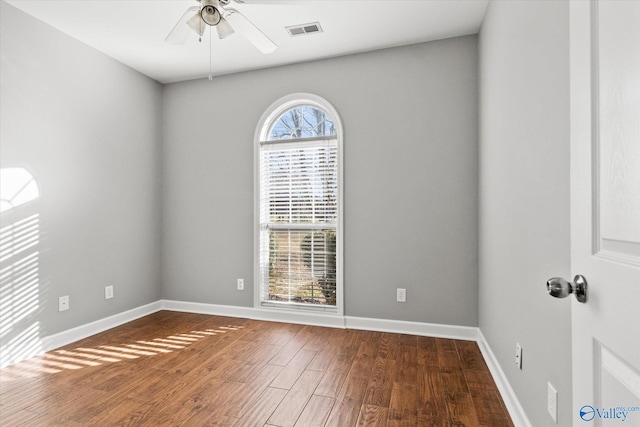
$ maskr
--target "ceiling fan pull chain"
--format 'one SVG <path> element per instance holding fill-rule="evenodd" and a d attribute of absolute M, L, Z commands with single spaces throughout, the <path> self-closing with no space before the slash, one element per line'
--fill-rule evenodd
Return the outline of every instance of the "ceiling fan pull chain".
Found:
<path fill-rule="evenodd" d="M 212 35 L 213 27 L 209 25 L 209 45 L 210 43 L 209 50 L 210 61 L 209 66 L 209 73 L 208 78 L 211 82 L 213 80 L 212 69 Z"/>

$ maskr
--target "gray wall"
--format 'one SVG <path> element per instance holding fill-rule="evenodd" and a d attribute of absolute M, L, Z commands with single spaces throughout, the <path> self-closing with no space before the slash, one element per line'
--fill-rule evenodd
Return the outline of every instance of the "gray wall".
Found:
<path fill-rule="evenodd" d="M 571 411 L 571 330 L 570 301 L 555 300 L 546 295 L 545 282 L 551 276 L 570 277 L 569 190 L 569 40 L 568 2 L 499 1 L 490 3 L 480 35 L 480 327 L 492 348 L 533 425 L 544 426 L 554 424 L 546 410 L 547 380 L 559 391 L 559 426 L 570 426 L 573 418 Z M 523 345 L 523 369 L 519 372 L 514 364 L 516 341 Z"/>
<path fill-rule="evenodd" d="M 164 138 L 163 193 L 163 297 L 196 302 L 249 306 L 253 304 L 253 136 L 261 114 L 278 98 L 294 92 L 309 92 L 324 97 L 339 111 L 344 127 L 345 315 L 475 326 L 478 320 L 477 279 L 477 37 L 470 36 L 295 65 L 168 85 L 164 89 L 163 134 Z M 409 301 L 404 304 L 395 302 L 396 287 L 406 287 Z M 246 291 L 235 291 L 237 277 L 245 277 Z"/>
<path fill-rule="evenodd" d="M 160 296 L 160 177 L 161 85 L 21 12 L 1 1 L 1 44 L 0 167 L 23 166 L 37 178 L 41 196 L 35 201 L 2 214 L 2 228 L 9 227 L 28 216 L 39 214 L 38 245 L 2 262 L 2 268 L 15 268 L 24 256 L 37 252 L 37 268 L 32 271 L 37 282 L 36 291 L 26 296 L 20 292 L 33 285 L 16 275 L 2 276 L 2 346 L 33 327 L 39 336 L 46 336 L 158 300 Z M 69 295 L 71 310 L 58 313 L 58 296 Z M 104 300 L 105 285 L 115 285 L 115 299 Z M 26 316 L 20 320 L 19 310 L 29 306 Z M 4 238 L 3 243 L 15 249 L 18 245 Z"/>

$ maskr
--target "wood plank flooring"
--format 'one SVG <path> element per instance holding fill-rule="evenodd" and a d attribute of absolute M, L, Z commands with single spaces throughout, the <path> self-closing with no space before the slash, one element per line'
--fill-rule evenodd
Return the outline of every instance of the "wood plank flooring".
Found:
<path fill-rule="evenodd" d="M 291 426 L 390 426 L 513 426 L 478 347 L 474 342 L 377 332 L 337 329 L 165 311 L 161 311 L 40 356 L 0 370 L 0 425 L 5 426 Z"/>

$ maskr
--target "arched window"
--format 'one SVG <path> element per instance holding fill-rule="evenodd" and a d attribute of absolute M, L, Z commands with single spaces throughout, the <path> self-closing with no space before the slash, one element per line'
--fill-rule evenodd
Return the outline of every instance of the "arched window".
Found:
<path fill-rule="evenodd" d="M 256 132 L 257 203 L 256 228 L 256 305 L 260 306 L 313 309 L 342 314 L 342 247 L 341 172 L 342 130 L 337 112 L 326 100 L 310 94 L 296 94 L 281 99 L 272 105 L 263 115 Z"/>

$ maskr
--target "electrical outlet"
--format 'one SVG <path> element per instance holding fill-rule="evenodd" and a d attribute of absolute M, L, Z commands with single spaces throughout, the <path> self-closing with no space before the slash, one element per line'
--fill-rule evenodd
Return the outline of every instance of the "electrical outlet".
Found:
<path fill-rule="evenodd" d="M 402 288 L 397 288 L 397 302 L 406 302 L 406 289 Z"/>
<path fill-rule="evenodd" d="M 548 382 L 548 388 L 547 409 L 555 424 L 557 424 L 557 411 L 558 397 L 558 393 L 550 382 Z"/>
<path fill-rule="evenodd" d="M 70 306 L 69 296 L 61 296 L 63 297 L 59 297 L 59 312 L 69 310 Z"/>
<path fill-rule="evenodd" d="M 515 359 L 515 363 L 518 369 L 522 370 L 522 346 L 518 343 L 516 343 L 516 350 Z"/>
<path fill-rule="evenodd" d="M 111 285 L 105 287 L 105 299 L 110 299 L 114 297 L 114 287 Z"/>
<path fill-rule="evenodd" d="M 238 278 L 237 281 L 237 290 L 242 291 L 244 290 L 244 279 L 242 278 Z"/>

